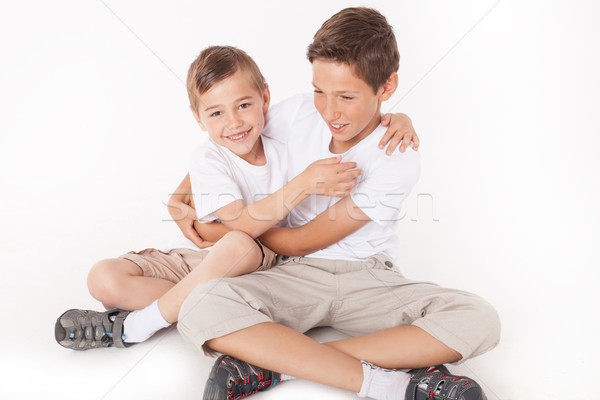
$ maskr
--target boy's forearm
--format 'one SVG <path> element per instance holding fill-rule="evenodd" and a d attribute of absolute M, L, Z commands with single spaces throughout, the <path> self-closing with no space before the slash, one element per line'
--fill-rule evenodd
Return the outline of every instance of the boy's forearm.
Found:
<path fill-rule="evenodd" d="M 278 191 L 264 198 L 249 205 L 244 206 L 242 210 L 225 209 L 227 206 L 216 212 L 223 223 L 232 230 L 242 231 L 255 238 L 261 235 L 287 216 L 292 209 L 309 196 L 306 190 L 306 183 L 301 175 L 292 180 Z"/>
<path fill-rule="evenodd" d="M 180 210 L 176 203 L 182 203 L 193 206 L 191 185 L 190 178 L 188 173 L 181 182 L 174 192 L 170 196 L 168 203 L 169 212 L 174 219 L 180 214 Z"/>
<path fill-rule="evenodd" d="M 300 227 L 292 228 L 283 228 L 275 227 L 270 229 L 258 238 L 261 243 L 278 254 L 290 256 L 305 256 L 315 252 L 335 243 L 340 239 L 336 232 L 329 231 L 328 234 L 333 234 L 331 239 L 326 233 L 321 231 L 318 223 L 316 224 L 312 221 L 307 224 Z"/>
<path fill-rule="evenodd" d="M 298 232 L 298 228 L 289 228 L 273 227 L 258 237 L 261 243 L 278 254 L 290 256 L 303 256 L 311 253 L 312 252 L 302 246 L 301 247 L 302 241 L 298 240 L 302 232 Z"/>
<path fill-rule="evenodd" d="M 202 239 L 211 242 L 216 242 L 222 238 L 226 233 L 231 230 L 224 225 L 216 222 L 202 223 L 198 221 L 194 221 L 194 228 L 198 233 Z"/>
<path fill-rule="evenodd" d="M 350 197 L 345 197 L 304 225 L 294 228 L 272 228 L 259 237 L 260 241 L 276 253 L 291 256 L 304 256 L 310 254 L 334 244 L 366 224 L 370 219 L 361 209 L 357 207 Z"/>

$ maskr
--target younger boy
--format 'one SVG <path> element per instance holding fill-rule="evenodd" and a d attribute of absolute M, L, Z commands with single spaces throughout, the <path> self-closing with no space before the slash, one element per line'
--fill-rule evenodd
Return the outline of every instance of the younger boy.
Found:
<path fill-rule="evenodd" d="M 205 388 L 205 400 L 237 399 L 268 388 L 286 376 L 293 376 L 356 392 L 359 396 L 377 399 L 442 399 L 465 400 L 486 399 L 481 387 L 469 378 L 451 375 L 441 364 L 460 362 L 490 350 L 499 341 L 499 319 L 494 309 L 482 299 L 469 293 L 405 279 L 391 261 L 397 257 L 396 230 L 400 205 L 416 181 L 419 173 L 419 155 L 411 150 L 388 157 L 373 157 L 372 146 L 383 134 L 379 111 L 382 102 L 390 98 L 397 86 L 398 53 L 392 29 L 380 12 L 367 8 L 349 8 L 336 14 L 322 25 L 308 49 L 308 56 L 313 68 L 314 99 L 298 96 L 273 110 L 264 134 L 275 123 L 290 149 L 303 149 L 297 158 L 290 157 L 289 176 L 295 176 L 316 159 L 336 154 L 357 162 L 365 171 L 350 195 L 338 201 L 330 198 L 315 197 L 303 202 L 289 214 L 290 228 L 272 228 L 259 238 L 277 253 L 291 255 L 270 269 L 247 276 L 229 278 L 196 287 L 184 302 L 178 327 L 183 336 L 203 350 L 226 353 L 215 362 Z M 353 337 L 322 345 L 302 333 L 316 326 L 330 326 Z"/>

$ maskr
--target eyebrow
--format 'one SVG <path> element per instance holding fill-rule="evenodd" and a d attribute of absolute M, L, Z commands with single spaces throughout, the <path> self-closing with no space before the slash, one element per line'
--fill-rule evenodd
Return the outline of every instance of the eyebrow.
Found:
<path fill-rule="evenodd" d="M 337 95 L 344 94 L 358 94 L 361 92 L 359 91 L 344 90 L 340 90 L 338 91 L 334 91 L 334 94 L 339 94 Z M 321 90 L 313 81 L 312 86 L 316 89 Z"/>
<path fill-rule="evenodd" d="M 248 95 L 249 96 L 244 96 L 235 100 L 234 103 L 237 103 L 245 100 L 252 99 L 252 96 Z M 204 111 L 206 112 L 208 111 L 219 107 L 223 105 L 219 104 L 218 104 L 206 108 Z"/>

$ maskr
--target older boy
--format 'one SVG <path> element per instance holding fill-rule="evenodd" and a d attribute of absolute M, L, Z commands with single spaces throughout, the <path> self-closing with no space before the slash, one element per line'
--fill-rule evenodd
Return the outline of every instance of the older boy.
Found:
<path fill-rule="evenodd" d="M 419 155 L 411 150 L 388 157 L 375 157 L 374 145 L 383 134 L 380 124 L 380 106 L 396 89 L 399 57 L 392 29 L 382 15 L 370 8 L 344 9 L 326 21 L 316 34 L 307 55 L 313 67 L 314 107 L 307 97 L 296 97 L 273 109 L 264 134 L 269 134 L 272 126 L 285 133 L 289 151 L 297 154 L 290 158 L 289 176 L 294 176 L 311 162 L 325 155 L 340 154 L 364 168 L 364 173 L 351 195 L 340 200 L 318 197 L 303 202 L 288 216 L 292 228 L 273 228 L 261 236 L 261 240 L 278 253 L 287 255 L 271 270 L 197 286 L 186 300 L 180 313 L 179 331 L 203 350 L 225 353 L 214 365 L 205 388 L 205 399 L 237 399 L 270 387 L 284 377 L 294 376 L 357 392 L 359 396 L 380 399 L 485 399 L 481 386 L 466 377 L 453 376 L 440 364 L 460 362 L 490 350 L 499 341 L 499 322 L 495 309 L 475 295 L 404 278 L 391 261 L 397 256 L 395 232 L 400 204 L 416 181 L 419 173 Z M 330 326 L 355 337 L 321 345 L 301 333 L 317 326 Z"/>

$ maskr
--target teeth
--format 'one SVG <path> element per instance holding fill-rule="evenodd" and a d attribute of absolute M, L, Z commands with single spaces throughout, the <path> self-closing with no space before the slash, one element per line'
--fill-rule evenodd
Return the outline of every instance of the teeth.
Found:
<path fill-rule="evenodd" d="M 242 138 L 247 135 L 248 131 L 247 131 L 235 136 L 229 136 L 230 139 L 234 140 L 238 140 Z"/>
<path fill-rule="evenodd" d="M 334 124 L 330 124 L 335 128 L 338 129 L 342 127 L 343 126 L 345 125 L 343 124 L 338 125 Z"/>

